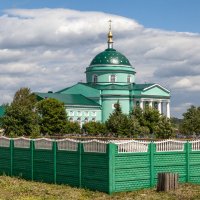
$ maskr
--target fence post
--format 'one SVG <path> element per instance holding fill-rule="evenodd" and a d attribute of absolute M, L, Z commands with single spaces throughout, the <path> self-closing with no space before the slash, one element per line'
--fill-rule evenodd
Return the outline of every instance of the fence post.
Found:
<path fill-rule="evenodd" d="M 79 164 L 79 186 L 81 189 L 82 185 L 82 152 L 83 144 L 79 142 L 78 145 L 78 150 L 77 154 L 78 152 Z"/>
<path fill-rule="evenodd" d="M 186 157 L 186 182 L 189 182 L 190 180 L 190 158 L 191 144 L 187 141 L 186 145 L 185 143 Z"/>
<path fill-rule="evenodd" d="M 154 171 L 154 159 L 155 145 L 152 141 L 149 145 L 149 150 L 150 154 L 149 152 L 150 158 L 150 187 L 153 187 L 154 185 L 154 174 L 155 176 Z"/>
<path fill-rule="evenodd" d="M 29 141 L 32 143 L 30 143 L 31 147 L 31 178 L 32 182 L 34 178 L 33 169 L 33 158 L 34 154 L 33 156 L 34 148 L 34 141 L 33 140 Z"/>
<path fill-rule="evenodd" d="M 114 192 L 115 190 L 115 158 L 116 146 L 117 148 L 116 144 L 109 143 L 108 145 L 107 143 L 107 147 L 108 163 L 109 179 L 108 183 L 109 183 L 108 193 L 110 194 Z"/>
<path fill-rule="evenodd" d="M 14 140 L 12 139 L 10 139 L 10 164 L 11 166 L 10 171 L 11 177 L 13 174 L 13 152 L 14 144 Z"/>
<path fill-rule="evenodd" d="M 57 168 L 57 159 L 56 161 L 57 155 L 56 156 L 57 150 L 57 142 L 55 141 L 53 141 L 53 155 L 54 169 L 53 167 L 54 171 L 54 184 L 56 184 L 56 179 L 57 171 L 56 166 Z"/>

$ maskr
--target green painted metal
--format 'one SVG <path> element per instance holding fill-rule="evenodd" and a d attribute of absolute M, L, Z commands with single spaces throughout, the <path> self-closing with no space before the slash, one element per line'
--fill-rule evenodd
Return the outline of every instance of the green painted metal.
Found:
<path fill-rule="evenodd" d="M 107 151 L 109 162 L 109 188 L 108 193 L 111 194 L 114 192 L 115 192 L 115 153 L 117 150 L 117 146 L 113 144 L 108 144 L 108 151 Z"/>
<path fill-rule="evenodd" d="M 57 169 L 56 171 L 57 165 L 57 142 L 54 141 L 53 144 L 53 155 L 54 159 L 53 157 L 54 169 L 54 182 L 56 185 L 57 180 L 56 182 L 57 178 L 56 180 L 57 176 L 56 178 L 57 174 Z"/>
<path fill-rule="evenodd" d="M 3 174 L 7 175 L 11 175 L 12 162 L 11 160 L 12 156 L 11 147 L 11 140 L 10 143 L 9 147 L 0 147 L 0 174 L 3 175 Z"/>
<path fill-rule="evenodd" d="M 53 148 L 51 149 L 35 149 L 35 140 L 34 142 L 34 146 L 33 161 L 34 165 L 33 166 L 33 180 L 38 181 L 50 183 L 54 183 L 54 153 Z"/>
<path fill-rule="evenodd" d="M 34 178 L 34 171 L 33 167 L 34 163 L 33 156 L 34 158 L 34 143 L 32 139 L 30 144 L 31 146 L 31 180 L 35 179 Z"/>
<path fill-rule="evenodd" d="M 82 167 L 81 162 L 82 164 L 81 155 L 83 150 L 83 146 L 80 142 L 78 145 L 79 161 L 79 187 L 82 187 L 82 183 L 81 179 L 82 181 L 81 170 L 81 165 Z"/>
<path fill-rule="evenodd" d="M 149 152 L 150 158 L 150 186 L 153 187 L 154 185 L 154 159 L 155 145 L 154 143 L 150 143 L 149 145 L 149 149 L 150 153 Z"/>
<path fill-rule="evenodd" d="M 192 151 L 191 143 L 187 142 L 184 146 L 184 150 L 182 151 L 156 152 L 156 144 L 152 143 L 148 144 L 148 152 L 126 153 L 119 153 L 117 145 L 111 143 L 107 145 L 106 153 L 92 152 L 84 152 L 84 144 L 78 143 L 78 149 L 73 151 L 63 150 L 59 150 L 57 142 L 53 141 L 52 149 L 35 149 L 35 141 L 30 141 L 30 148 L 16 147 L 14 146 L 14 142 L 11 138 L 9 147 L 0 147 L 0 174 L 4 174 L 12 176 L 19 176 L 29 180 L 33 180 L 51 183 L 66 184 L 73 186 L 87 188 L 93 190 L 99 190 L 111 194 L 115 192 L 128 191 L 151 187 L 156 185 L 157 181 L 157 173 L 162 172 L 174 172 L 179 174 L 179 179 L 181 182 L 200 183 L 200 151 Z"/>
<path fill-rule="evenodd" d="M 10 141 L 10 174 L 12 177 L 13 173 L 13 150 L 14 146 L 13 142 L 14 142 L 12 138 Z"/>
<path fill-rule="evenodd" d="M 35 93 L 37 96 L 39 100 L 47 98 L 53 98 L 58 100 L 62 102 L 66 105 L 75 105 L 73 106 L 77 105 L 92 106 L 99 107 L 100 105 L 92 100 L 80 94 L 70 94 L 54 93 Z"/>
<path fill-rule="evenodd" d="M 109 158 L 108 153 L 102 153 L 88 152 L 84 152 L 84 149 L 83 152 L 81 154 L 81 179 L 82 187 L 87 188 L 94 190 L 98 190 L 109 193 L 109 161 L 108 163 Z"/>
<path fill-rule="evenodd" d="M 57 147 L 56 158 L 56 179 L 57 183 L 62 184 L 68 184 L 74 186 L 79 187 L 80 181 L 80 158 L 80 146 L 77 151 L 58 150 L 58 148 Z"/>
<path fill-rule="evenodd" d="M 190 182 L 190 157 L 191 149 L 191 145 L 188 141 L 185 145 L 186 153 L 186 173 L 187 177 L 186 178 L 186 182 Z"/>
<path fill-rule="evenodd" d="M 109 48 L 104 51 L 96 55 L 92 61 L 91 60 L 90 66 L 95 65 L 111 64 L 114 65 L 126 65 L 131 66 L 131 65 L 128 59 L 122 54 L 114 49 L 110 48 Z"/>
<path fill-rule="evenodd" d="M 21 177 L 25 179 L 30 180 L 32 179 L 32 172 L 31 168 L 32 164 L 32 151 L 31 146 L 30 144 L 30 148 L 18 148 L 13 146 L 12 152 L 12 168 L 11 166 L 12 171 L 12 175 L 14 176 Z M 14 145 L 15 141 L 13 141 L 13 145 Z"/>

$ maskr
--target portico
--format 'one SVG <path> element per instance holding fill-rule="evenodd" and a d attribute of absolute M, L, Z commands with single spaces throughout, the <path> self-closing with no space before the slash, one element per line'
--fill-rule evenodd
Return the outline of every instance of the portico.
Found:
<path fill-rule="evenodd" d="M 154 108 L 158 110 L 160 114 L 164 114 L 165 115 L 169 118 L 170 118 L 170 100 L 168 99 L 162 99 L 146 98 L 141 98 L 139 99 L 134 99 L 133 102 L 134 100 L 134 105 L 138 106 L 143 110 L 147 106 Z M 165 110 L 166 112 L 163 111 Z"/>

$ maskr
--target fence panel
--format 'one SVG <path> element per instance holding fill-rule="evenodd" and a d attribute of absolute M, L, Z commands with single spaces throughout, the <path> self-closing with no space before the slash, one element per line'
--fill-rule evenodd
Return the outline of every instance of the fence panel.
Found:
<path fill-rule="evenodd" d="M 185 146 L 186 145 L 185 142 L 178 141 L 172 140 L 165 140 L 167 141 L 155 142 L 156 146 L 156 150 L 154 154 L 154 184 L 158 183 L 157 182 L 157 174 L 161 172 L 171 172 L 178 173 L 180 182 L 186 182 L 187 178 L 187 162 L 186 158 L 187 158 Z"/>
<path fill-rule="evenodd" d="M 12 168 L 11 170 L 12 163 L 11 159 L 12 155 L 12 140 L 11 140 L 8 138 L 2 136 L 1 138 L 0 136 L 0 174 L 3 175 L 1 174 L 11 175 L 11 174 Z"/>
<path fill-rule="evenodd" d="M 32 154 L 31 141 L 32 140 L 21 137 L 22 138 L 17 138 L 13 140 L 13 175 L 16 176 L 17 176 L 30 180 L 32 179 Z"/>
<path fill-rule="evenodd" d="M 115 192 L 125 191 L 138 190 L 136 189 L 146 188 L 150 187 L 150 151 L 148 147 L 148 143 L 144 142 L 131 141 L 127 142 L 122 142 L 118 141 L 120 142 L 116 142 L 117 148 L 116 147 L 115 158 L 115 167 L 114 171 L 115 175 L 114 179 L 115 183 Z"/>
<path fill-rule="evenodd" d="M 197 141 L 191 141 L 190 143 L 191 151 L 190 149 L 189 164 L 189 182 L 194 183 L 198 183 L 199 185 L 200 181 L 200 177 L 199 179 L 200 175 L 200 140 L 195 140 Z"/>
<path fill-rule="evenodd" d="M 108 144 L 104 142 L 95 140 L 91 140 L 93 141 L 87 141 L 83 143 L 83 147 L 81 155 L 81 186 L 87 188 L 94 190 L 97 190 L 109 193 L 109 163 L 108 148 Z"/>
<path fill-rule="evenodd" d="M 77 141 L 68 139 L 63 139 L 65 140 L 58 140 L 57 143 L 57 151 L 56 156 L 57 154 L 56 171 L 56 177 L 57 183 L 68 184 L 72 186 L 74 186 L 79 187 L 80 179 L 80 157 L 79 153 L 80 149 L 80 145 Z"/>
<path fill-rule="evenodd" d="M 54 158 L 53 141 L 48 139 L 43 138 L 41 139 L 37 139 L 33 141 L 34 146 L 33 157 L 33 180 L 50 183 L 54 183 L 55 181 L 55 179 L 54 174 L 55 176 L 54 167 Z"/>

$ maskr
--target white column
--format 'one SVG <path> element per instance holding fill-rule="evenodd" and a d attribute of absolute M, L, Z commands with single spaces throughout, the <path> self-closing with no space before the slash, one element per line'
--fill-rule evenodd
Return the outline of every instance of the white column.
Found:
<path fill-rule="evenodd" d="M 158 110 L 160 114 L 162 114 L 161 103 L 161 101 L 158 101 Z"/>
<path fill-rule="evenodd" d="M 170 101 L 166 102 L 166 107 L 167 117 L 170 118 L 170 102 L 168 102 Z"/>
<path fill-rule="evenodd" d="M 143 111 L 144 103 L 142 99 L 140 99 L 140 100 L 140 107 Z"/>
<path fill-rule="evenodd" d="M 149 107 L 151 107 L 152 109 L 153 105 L 153 100 L 150 100 L 149 103 Z"/>

